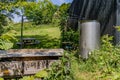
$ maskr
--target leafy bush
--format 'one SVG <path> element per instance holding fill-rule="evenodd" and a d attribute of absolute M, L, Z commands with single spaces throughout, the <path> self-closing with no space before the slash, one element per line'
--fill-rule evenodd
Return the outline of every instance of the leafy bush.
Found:
<path fill-rule="evenodd" d="M 44 80 L 73 80 L 72 72 L 71 69 L 69 60 L 70 60 L 68 56 L 68 58 L 62 57 L 59 62 L 53 64 L 52 67 L 48 70 L 51 70 L 47 73 L 49 74 L 47 78 Z"/>
<path fill-rule="evenodd" d="M 52 22 L 52 18 L 56 10 L 57 10 L 55 5 L 49 0 L 40 0 L 42 1 L 39 0 L 37 3 L 33 2 L 31 2 L 28 4 L 24 6 L 25 11 L 25 15 L 27 18 L 27 19 L 31 21 L 32 20 L 34 24 L 38 25 L 41 24 L 47 24 Z"/>
<path fill-rule="evenodd" d="M 70 64 L 72 64 L 69 62 L 72 62 L 70 58 L 71 57 L 67 57 L 63 56 L 64 57 L 61 57 L 59 61 L 52 64 L 50 68 L 48 69 L 47 69 L 40 71 L 34 75 L 33 74 L 32 79 L 30 76 L 26 76 L 20 79 L 21 80 L 26 80 L 24 79 L 29 80 L 27 79 L 31 80 L 35 79 L 50 80 L 74 80 L 73 77 L 73 75 Z M 72 56 L 74 55 L 70 55 L 68 56 Z"/>
<path fill-rule="evenodd" d="M 33 76 L 25 76 L 22 78 L 18 80 L 35 80 Z"/>
<path fill-rule="evenodd" d="M 12 31 L 5 33 L 0 36 L 0 49 L 6 50 L 9 49 L 13 47 L 13 41 L 15 41 L 16 39 L 14 33 L 12 33 Z M 10 33 L 11 32 L 11 33 Z"/>
<path fill-rule="evenodd" d="M 69 49 L 73 49 L 76 50 L 78 48 L 79 38 L 79 32 L 77 31 L 78 32 L 72 30 L 64 32 L 62 36 L 61 37 L 61 41 L 62 43 L 61 44 L 64 49 L 67 49 L 64 47 L 68 46 L 72 48 Z M 65 42 L 69 43 L 68 42 L 70 43 L 68 44 L 62 44 Z"/>
<path fill-rule="evenodd" d="M 79 38 L 79 32 L 77 31 L 72 30 L 68 25 L 68 20 L 67 22 L 68 18 L 68 13 L 67 12 L 70 6 L 70 3 L 67 4 L 66 3 L 62 4 L 59 8 L 59 20 L 60 18 L 59 22 L 61 33 L 61 47 L 68 50 L 68 49 L 71 50 L 69 49 L 74 50 L 72 49 L 76 50 L 78 46 Z"/>
<path fill-rule="evenodd" d="M 12 26 L 10 25 L 6 26 L 4 26 L 3 31 L 3 32 L 0 37 L 0 49 L 6 50 L 12 48 L 14 43 L 12 42 L 16 41 L 15 35 L 16 31 L 12 30 Z"/>
<path fill-rule="evenodd" d="M 0 14 L 0 36 L 3 32 L 3 28 L 5 24 L 5 20 L 6 16 L 2 14 Z"/>

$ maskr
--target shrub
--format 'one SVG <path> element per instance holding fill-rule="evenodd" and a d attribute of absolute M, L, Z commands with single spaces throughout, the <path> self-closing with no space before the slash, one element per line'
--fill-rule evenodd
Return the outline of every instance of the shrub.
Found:
<path fill-rule="evenodd" d="M 12 30 L 12 26 L 10 25 L 6 26 L 4 26 L 3 30 L 4 28 L 4 30 L 0 37 L 0 49 L 5 50 L 9 49 L 13 47 L 14 41 L 16 41 L 15 35 L 16 31 Z"/>
<path fill-rule="evenodd" d="M 79 37 L 79 32 L 77 31 L 69 30 L 71 31 L 67 31 L 63 33 L 61 37 L 61 41 L 62 43 L 61 44 L 64 49 L 68 48 L 66 47 L 72 47 L 70 49 L 74 50 L 73 49 L 75 50 L 78 49 Z M 63 44 L 63 42 L 66 42 L 70 44 Z"/>

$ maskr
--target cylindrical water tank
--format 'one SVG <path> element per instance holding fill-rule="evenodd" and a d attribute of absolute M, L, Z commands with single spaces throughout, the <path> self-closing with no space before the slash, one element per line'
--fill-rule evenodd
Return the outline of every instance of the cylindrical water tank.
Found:
<path fill-rule="evenodd" d="M 80 26 L 80 53 L 82 57 L 83 58 L 87 59 L 90 52 L 96 49 L 99 49 L 100 45 L 100 23 L 95 20 L 90 20 L 92 21 L 87 21 L 80 23 L 79 28 Z"/>

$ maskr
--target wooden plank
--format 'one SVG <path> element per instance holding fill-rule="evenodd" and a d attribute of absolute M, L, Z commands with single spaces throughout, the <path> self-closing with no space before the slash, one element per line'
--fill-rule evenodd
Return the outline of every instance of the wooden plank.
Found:
<path fill-rule="evenodd" d="M 0 51 L 0 59 L 5 58 L 23 58 L 28 57 L 26 58 L 36 57 L 34 58 L 41 57 L 53 57 L 62 56 L 64 52 L 64 50 L 62 49 L 10 49 L 12 50 L 4 51 Z"/>

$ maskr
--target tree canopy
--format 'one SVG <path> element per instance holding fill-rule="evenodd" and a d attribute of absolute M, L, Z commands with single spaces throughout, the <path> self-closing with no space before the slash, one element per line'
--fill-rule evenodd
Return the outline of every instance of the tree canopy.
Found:
<path fill-rule="evenodd" d="M 18 10 L 23 10 L 24 12 L 24 16 L 26 16 L 28 20 L 31 20 L 36 24 L 46 23 L 44 24 L 50 23 L 52 22 L 52 18 L 54 14 L 57 9 L 57 7 L 49 0 L 40 0 L 36 2 L 36 0 L 12 0 L 14 1 L 6 0 L 0 0 L 0 29 L 1 27 L 0 31 L 0 35 L 3 31 L 3 29 L 2 29 L 5 24 L 7 24 L 6 21 L 7 23 L 6 19 L 7 20 L 6 18 L 10 19 L 12 17 L 10 16 L 14 17 L 11 15 L 11 13 L 15 13 L 19 14 L 21 13 L 17 10 L 20 9 Z"/>
<path fill-rule="evenodd" d="M 36 3 L 31 2 L 31 4 L 28 4 L 24 7 L 25 11 L 25 16 L 26 16 L 28 20 L 32 20 L 35 24 L 39 24 L 43 23 L 47 24 L 45 23 L 51 23 L 52 22 L 52 18 L 54 14 L 57 9 L 55 5 L 53 5 L 53 3 L 48 0 L 42 0 L 44 1 L 40 1 Z"/>

